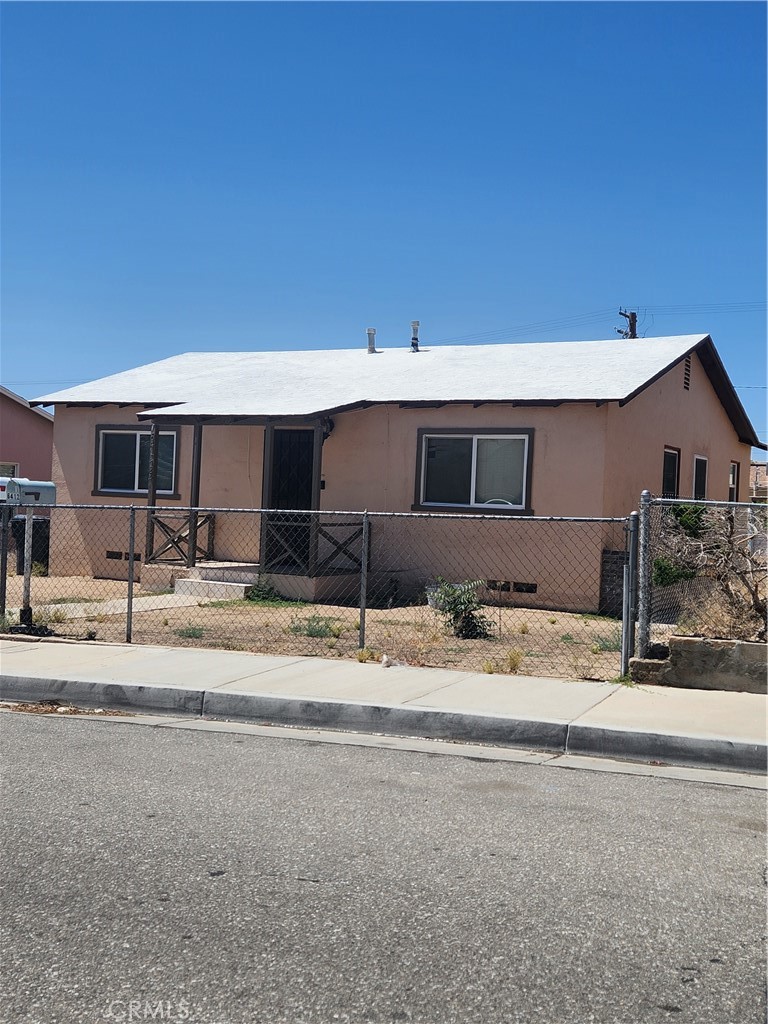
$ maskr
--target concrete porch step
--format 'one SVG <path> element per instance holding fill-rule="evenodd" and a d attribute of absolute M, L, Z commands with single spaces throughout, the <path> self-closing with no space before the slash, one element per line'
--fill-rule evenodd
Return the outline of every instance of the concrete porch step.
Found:
<path fill-rule="evenodd" d="M 178 595 L 191 596 L 203 600 L 245 600 L 246 593 L 252 584 L 248 582 L 240 583 L 209 579 L 188 578 L 176 578 L 174 585 L 174 593 Z"/>
<path fill-rule="evenodd" d="M 185 575 L 187 579 L 196 580 L 204 580 L 234 584 L 253 584 L 257 582 L 260 574 L 260 567 L 258 563 L 214 561 L 199 562 L 195 567 L 186 570 Z"/>

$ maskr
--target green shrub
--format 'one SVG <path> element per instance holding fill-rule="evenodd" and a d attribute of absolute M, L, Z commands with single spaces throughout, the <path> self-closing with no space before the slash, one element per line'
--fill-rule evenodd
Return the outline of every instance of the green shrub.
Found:
<path fill-rule="evenodd" d="M 698 505 L 683 505 L 672 506 L 672 514 L 686 535 L 695 539 L 700 538 L 705 531 L 705 524 L 704 519 L 707 507 Z"/>
<path fill-rule="evenodd" d="M 330 618 L 316 615 L 313 615 L 305 620 L 300 620 L 294 619 L 288 630 L 291 634 L 302 635 L 313 638 L 326 638 L 334 636 L 334 620 Z"/>
<path fill-rule="evenodd" d="M 456 584 L 449 583 L 439 576 L 437 582 L 436 603 L 439 612 L 443 617 L 446 627 L 457 637 L 463 639 L 485 639 L 492 636 L 492 624 L 481 611 L 482 607 L 477 596 L 477 589 L 484 581 L 466 581 Z"/>
<path fill-rule="evenodd" d="M 259 581 L 245 590 L 245 597 L 246 601 L 256 604 L 271 607 L 289 607 L 303 606 L 305 602 L 285 598 L 278 593 L 266 577 L 259 579 Z"/>
<path fill-rule="evenodd" d="M 652 569 L 652 585 L 659 587 L 667 587 L 679 582 L 692 579 L 697 575 L 695 569 L 670 559 L 664 556 L 659 556 L 654 561 Z"/>

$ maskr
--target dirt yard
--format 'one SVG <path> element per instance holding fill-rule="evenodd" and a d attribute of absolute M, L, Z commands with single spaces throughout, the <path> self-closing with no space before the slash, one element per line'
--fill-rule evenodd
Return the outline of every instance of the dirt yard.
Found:
<path fill-rule="evenodd" d="M 366 611 L 366 649 L 359 651 L 359 610 L 332 605 L 313 605 L 283 601 L 261 603 L 249 601 L 201 602 L 193 606 L 141 609 L 142 601 L 135 605 L 133 620 L 133 643 L 153 644 L 377 661 L 385 654 L 394 661 L 410 665 L 454 668 L 467 671 L 603 679 L 617 678 L 620 670 L 620 621 L 610 618 L 545 610 L 489 606 L 482 608 L 489 625 L 489 639 L 461 639 L 446 632 L 442 615 L 425 604 Z M 100 612 L 100 602 L 126 597 L 126 583 L 82 578 L 33 579 L 33 607 L 47 606 L 36 618 L 59 636 L 120 642 L 125 640 L 125 615 Z M 9 579 L 7 607 L 17 606 L 21 597 L 21 580 Z M 78 618 L 67 617 L 67 605 L 82 602 Z M 137 588 L 136 597 L 147 597 Z M 82 601 L 88 605 L 83 614 Z"/>
<path fill-rule="evenodd" d="M 105 600 L 115 598 L 125 598 L 127 594 L 127 583 L 122 581 L 94 579 L 90 577 L 59 577 L 33 576 L 31 580 L 31 590 L 34 604 L 63 603 L 71 603 L 94 600 Z M 6 587 L 6 601 L 8 607 L 17 607 L 22 603 L 23 587 L 23 576 L 8 575 Z"/>

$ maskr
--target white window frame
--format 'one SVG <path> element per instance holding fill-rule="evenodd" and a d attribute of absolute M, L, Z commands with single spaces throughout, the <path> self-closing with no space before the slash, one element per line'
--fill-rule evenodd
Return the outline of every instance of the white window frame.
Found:
<path fill-rule="evenodd" d="M 0 476 L 5 476 L 11 478 L 18 478 L 19 472 L 19 463 L 7 461 L 0 462 L 0 470 L 4 467 L 13 467 L 11 472 L 0 472 Z"/>
<path fill-rule="evenodd" d="M 422 437 L 420 493 L 420 505 L 438 508 L 467 508 L 525 510 L 527 506 L 528 496 L 527 492 L 529 451 L 530 447 L 530 435 L 526 433 L 482 433 L 476 434 L 470 431 L 458 431 L 450 433 L 442 432 L 431 433 L 425 432 Z M 427 451 L 428 441 L 434 439 L 442 440 L 457 439 L 466 440 L 472 438 L 472 452 L 470 486 L 470 499 L 475 497 L 478 440 L 523 440 L 524 450 L 522 474 L 522 504 L 514 504 L 503 502 L 485 502 L 479 503 L 471 500 L 469 504 L 426 501 Z"/>
<path fill-rule="evenodd" d="M 708 457 L 701 455 L 695 454 L 693 460 L 692 491 L 692 497 L 696 500 L 707 500 L 707 493 L 709 480 L 708 463 Z M 705 462 L 705 479 L 704 494 L 702 498 L 697 499 L 695 494 L 696 486 L 696 468 L 699 461 Z"/>
<path fill-rule="evenodd" d="M 138 487 L 140 462 L 139 454 L 140 438 L 151 435 L 151 431 L 132 428 L 123 429 L 113 428 L 99 428 L 98 487 L 98 492 L 120 494 L 148 494 L 148 488 L 142 488 Z M 124 435 L 127 434 L 135 434 L 135 442 L 134 488 L 115 488 L 105 487 L 102 482 L 103 478 L 104 440 L 105 435 Z M 159 431 L 159 436 L 172 436 L 173 442 L 172 484 L 176 482 L 178 436 L 176 430 Z M 171 495 L 175 493 L 173 486 L 169 489 L 157 489 L 157 495 Z"/>
<path fill-rule="evenodd" d="M 729 480 L 728 485 L 729 497 L 729 501 L 738 502 L 739 498 L 740 482 L 740 463 L 736 461 L 731 461 L 729 467 Z M 734 492 L 734 497 L 731 499 L 731 492 Z"/>
<path fill-rule="evenodd" d="M 662 487 L 661 489 L 663 497 L 671 497 L 664 490 L 664 462 L 667 455 L 674 455 L 676 459 L 676 481 L 674 498 L 680 497 L 680 478 L 681 450 L 666 444 L 663 451 L 662 478 Z"/>

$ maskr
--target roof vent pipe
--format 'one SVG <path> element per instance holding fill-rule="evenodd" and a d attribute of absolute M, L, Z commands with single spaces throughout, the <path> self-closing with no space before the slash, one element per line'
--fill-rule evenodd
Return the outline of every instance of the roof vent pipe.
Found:
<path fill-rule="evenodd" d="M 368 346 L 367 350 L 369 354 L 374 354 L 376 350 L 375 347 L 375 340 L 376 330 L 373 328 L 368 328 L 367 330 Z"/>
<path fill-rule="evenodd" d="M 419 321 L 411 321 L 411 327 L 412 331 L 411 348 L 413 352 L 418 352 L 419 350 L 418 332 L 420 323 Z"/>

